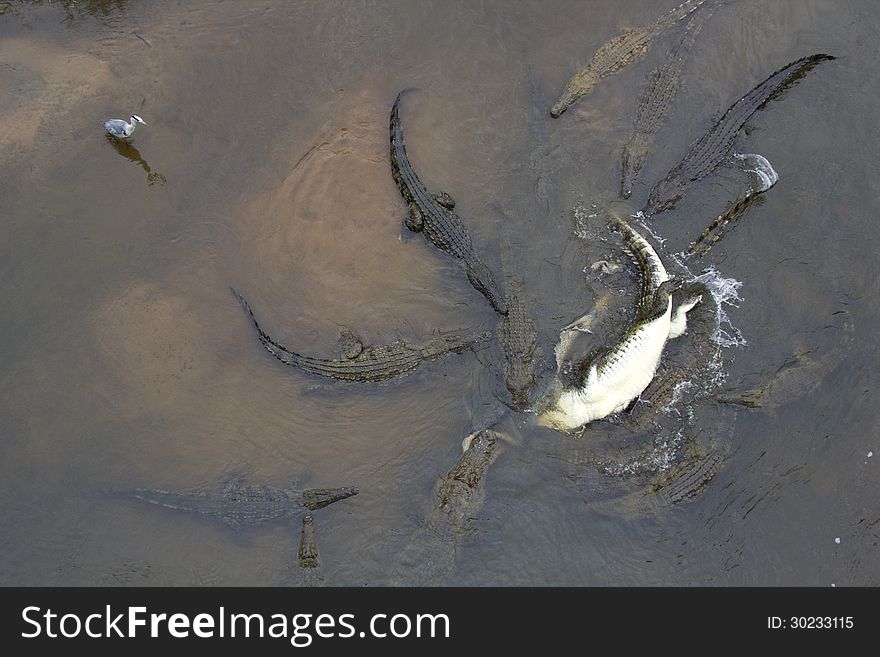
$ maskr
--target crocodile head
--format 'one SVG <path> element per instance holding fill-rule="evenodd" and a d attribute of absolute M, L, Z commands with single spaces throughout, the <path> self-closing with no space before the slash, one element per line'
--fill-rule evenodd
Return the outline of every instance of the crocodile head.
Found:
<path fill-rule="evenodd" d="M 363 352 L 364 348 L 362 340 L 349 329 L 344 326 L 340 331 L 338 342 L 339 348 L 343 357 L 348 360 L 354 359 Z"/>
<path fill-rule="evenodd" d="M 466 263 L 466 273 L 470 282 L 490 303 L 495 311 L 502 315 L 506 315 L 508 311 L 507 303 L 504 295 L 499 288 L 492 273 L 485 264 L 475 258 L 473 261 Z"/>
<path fill-rule="evenodd" d="M 551 108 L 550 113 L 551 117 L 558 118 L 575 100 L 569 93 L 564 93 Z"/>
<path fill-rule="evenodd" d="M 571 106 L 575 102 L 585 95 L 590 92 L 596 81 L 595 77 L 591 74 L 587 74 L 587 71 L 582 71 L 570 80 L 557 100 L 551 108 L 550 113 L 553 118 L 557 118 Z"/>
<path fill-rule="evenodd" d="M 647 136 L 641 133 L 636 133 L 625 143 L 623 151 L 622 164 L 621 197 L 625 199 L 630 198 L 634 186 L 648 153 L 648 140 Z"/>
<path fill-rule="evenodd" d="M 481 481 L 487 469 L 496 457 L 499 435 L 493 429 L 483 429 L 468 436 L 463 442 L 464 452 L 459 460 L 441 481 L 437 493 L 438 508 L 449 514 L 459 514 L 467 511 L 469 503 L 478 493 Z"/>
<path fill-rule="evenodd" d="M 490 428 L 474 432 L 465 438 L 462 443 L 463 453 L 470 452 L 472 458 L 479 462 L 482 462 L 492 457 L 494 451 L 498 442 L 499 434 Z"/>
<path fill-rule="evenodd" d="M 316 510 L 327 506 L 335 502 L 358 494 L 360 490 L 356 487 L 341 487 L 343 488 L 325 489 L 310 489 L 303 491 L 303 505 L 310 510 Z"/>
<path fill-rule="evenodd" d="M 511 396 L 515 410 L 520 410 L 525 409 L 529 404 L 529 398 L 530 392 L 535 383 L 534 372 L 534 357 L 532 356 L 522 359 L 514 359 L 507 364 L 505 375 L 505 385 Z"/>
<path fill-rule="evenodd" d="M 653 215 L 658 214 L 674 206 L 682 196 L 680 185 L 676 178 L 668 176 L 656 183 L 650 194 L 646 205 L 642 212 L 646 215 Z"/>
<path fill-rule="evenodd" d="M 567 88 L 566 88 L 558 99 L 551 108 L 550 113 L 551 117 L 557 118 L 571 106 L 579 97 L 579 96 L 574 93 Z"/>

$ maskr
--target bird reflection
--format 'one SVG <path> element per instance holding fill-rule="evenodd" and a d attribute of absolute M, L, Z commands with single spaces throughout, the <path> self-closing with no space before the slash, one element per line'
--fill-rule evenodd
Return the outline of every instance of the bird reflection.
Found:
<path fill-rule="evenodd" d="M 112 144 L 115 149 L 120 155 L 137 164 L 147 173 L 147 182 L 149 187 L 157 184 L 164 185 L 167 181 L 166 177 L 162 174 L 152 170 L 148 163 L 144 160 L 139 151 L 131 144 L 124 140 L 116 138 L 108 134 L 106 137 L 107 141 Z"/>

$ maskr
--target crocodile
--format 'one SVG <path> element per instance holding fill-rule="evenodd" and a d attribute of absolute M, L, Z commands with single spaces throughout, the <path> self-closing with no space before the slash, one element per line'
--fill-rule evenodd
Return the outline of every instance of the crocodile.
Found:
<path fill-rule="evenodd" d="M 485 499 L 484 482 L 487 470 L 497 456 L 498 447 L 503 435 L 490 428 L 471 433 L 463 442 L 463 452 L 457 463 L 437 482 L 435 503 L 425 523 L 419 529 L 400 555 L 399 562 L 392 579 L 393 584 L 415 586 L 442 583 L 454 567 L 457 546 L 461 538 L 468 530 L 471 521 L 482 506 Z"/>
<path fill-rule="evenodd" d="M 472 337 L 459 334 L 444 335 L 421 344 L 412 344 L 399 340 L 390 344 L 365 347 L 350 335 L 343 334 L 344 359 L 326 359 L 298 354 L 277 343 L 262 329 L 247 301 L 235 290 L 230 288 L 252 321 L 266 350 L 283 363 L 299 368 L 309 373 L 334 379 L 355 382 L 380 382 L 410 373 L 425 361 L 431 361 L 451 352 L 460 353 L 468 349 L 474 349 L 489 339 L 492 334 L 485 332 Z"/>
<path fill-rule="evenodd" d="M 686 26 L 682 39 L 670 50 L 666 62 L 649 74 L 649 81 L 641 98 L 635 119 L 633 133 L 624 146 L 622 156 L 621 196 L 626 199 L 630 197 L 634 186 L 646 159 L 653 135 L 661 128 L 665 119 L 673 106 L 681 84 L 681 74 L 695 41 L 706 21 L 711 17 L 715 10 L 715 6 L 709 6 L 693 15 Z"/>
<path fill-rule="evenodd" d="M 689 295 L 672 314 L 672 299 L 673 285 L 662 262 L 653 247 L 625 221 L 615 217 L 609 224 L 624 235 L 625 243 L 639 265 L 642 276 L 642 294 L 635 320 L 616 344 L 608 350 L 595 349 L 575 367 L 577 378 L 575 383 L 559 381 L 545 397 L 539 416 L 539 424 L 565 431 L 573 431 L 595 420 L 601 419 L 624 409 L 645 390 L 653 378 L 667 340 L 683 334 L 686 328 L 686 313 L 701 301 L 702 294 Z"/>
<path fill-rule="evenodd" d="M 687 0 L 649 24 L 623 32 L 600 47 L 593 55 L 585 69 L 573 76 L 566 85 L 563 91 L 550 110 L 551 117 L 557 118 L 573 104 L 589 92 L 599 80 L 614 75 L 643 57 L 650 45 L 652 40 L 700 7 L 705 0 Z"/>
<path fill-rule="evenodd" d="M 496 312 L 503 315 L 507 312 L 504 297 L 491 271 L 476 253 L 471 237 L 458 214 L 454 211 L 455 202 L 447 192 L 430 193 L 414 170 L 408 158 L 399 112 L 399 104 L 405 91 L 400 91 L 392 108 L 390 123 L 390 154 L 392 175 L 408 208 L 408 214 L 403 222 L 411 232 L 421 232 L 427 240 L 439 249 L 454 257 L 463 267 L 471 284 L 485 297 Z"/>
<path fill-rule="evenodd" d="M 324 581 L 321 572 L 321 566 L 319 554 L 314 532 L 314 522 L 312 514 L 308 514 L 303 517 L 302 522 L 301 536 L 298 553 L 298 563 L 302 574 L 303 584 L 307 586 L 322 586 Z"/>
<path fill-rule="evenodd" d="M 501 318 L 497 328 L 498 339 L 505 357 L 505 367 L 504 378 L 506 387 L 511 396 L 513 408 L 518 411 L 524 410 L 529 405 L 530 393 L 535 383 L 535 369 L 542 352 L 537 345 L 537 335 L 532 317 L 524 300 L 521 283 L 510 276 L 506 276 L 506 305 L 509 312 Z"/>
<path fill-rule="evenodd" d="M 320 509 L 338 501 L 358 494 L 358 487 L 347 487 L 328 489 L 310 489 L 280 488 L 249 483 L 244 477 L 239 476 L 231 479 L 220 488 L 206 491 L 200 490 L 177 492 L 154 489 L 136 489 L 132 494 L 138 499 L 157 505 L 177 510 L 197 513 L 218 519 L 229 526 L 237 528 L 243 526 L 290 520 L 308 512 Z"/>
<path fill-rule="evenodd" d="M 685 392 L 701 378 L 702 371 L 717 352 L 717 346 L 712 339 L 717 323 L 717 302 L 703 283 L 689 282 L 681 285 L 673 294 L 673 307 L 680 308 L 691 298 L 700 297 L 700 307 L 688 313 L 688 332 L 693 333 L 686 346 L 681 349 L 676 360 L 666 360 L 659 365 L 654 377 L 650 383 L 639 396 L 637 401 L 627 413 L 621 413 L 615 418 L 615 422 L 633 432 L 651 431 L 661 423 L 663 417 Z M 700 386 L 709 386 L 705 381 Z M 696 331 L 689 330 L 696 325 Z"/>
<path fill-rule="evenodd" d="M 718 402 L 752 408 L 775 409 L 816 391 L 819 387 L 824 377 L 841 359 L 853 342 L 853 325 L 848 313 L 841 310 L 832 315 L 842 315 L 840 325 L 832 325 L 828 327 L 840 332 L 834 343 L 833 347 L 816 356 L 813 349 L 799 349 L 762 383 L 745 391 L 725 391 L 717 397 Z"/>
<path fill-rule="evenodd" d="M 732 105 L 707 133 L 693 143 L 680 163 L 653 186 L 646 204 L 642 211 L 645 216 L 655 215 L 672 208 L 693 184 L 717 170 L 730 154 L 739 131 L 753 114 L 823 61 L 836 59 L 831 55 L 820 53 L 798 59 L 775 72 Z"/>
<path fill-rule="evenodd" d="M 764 157 L 756 154 L 735 154 L 734 158 L 745 162 L 747 166 L 752 165 L 753 169 L 744 169 L 755 174 L 756 180 L 728 209 L 713 220 L 695 241 L 690 244 L 685 254 L 686 258 L 694 255 L 704 257 L 723 236 L 729 223 L 738 219 L 760 194 L 764 193 L 775 185 L 779 178 L 772 166 Z"/>
<path fill-rule="evenodd" d="M 668 505 L 675 505 L 684 503 L 692 500 L 702 493 L 721 469 L 726 459 L 725 453 L 720 451 L 713 451 L 689 460 L 678 467 L 664 473 L 655 479 L 652 485 L 652 490 L 660 496 L 661 501 Z"/>

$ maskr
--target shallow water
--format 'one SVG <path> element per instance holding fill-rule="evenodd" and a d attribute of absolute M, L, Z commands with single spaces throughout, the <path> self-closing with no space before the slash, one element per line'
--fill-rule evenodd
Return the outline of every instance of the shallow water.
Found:
<path fill-rule="evenodd" d="M 432 506 L 435 482 L 458 460 L 463 436 L 497 416 L 505 395 L 498 347 L 444 358 L 382 385 L 333 384 L 283 366 L 263 351 L 228 287 L 243 291 L 272 337 L 305 353 L 330 353 L 343 325 L 375 344 L 454 330 L 494 330 L 498 318 L 449 258 L 403 227 L 404 206 L 389 171 L 388 112 L 399 89 L 414 87 L 400 107 L 411 160 L 429 188 L 451 192 L 481 254 L 496 269 L 508 243 L 533 311 L 547 370 L 560 328 L 586 312 L 609 283 L 588 266 L 617 252 L 597 222 L 589 241 L 575 236 L 575 209 L 599 202 L 624 215 L 639 209 L 651 187 L 728 106 L 773 71 L 807 53 L 837 54 L 754 116 L 736 148 L 765 156 L 781 176 L 704 259 L 689 266 L 741 282 L 739 305 L 724 308 L 746 344 L 722 349 L 725 390 L 755 387 L 800 353 L 819 363 L 810 390 L 771 409 L 746 409 L 703 400 L 690 427 L 699 440 L 723 441 L 727 460 L 704 494 L 680 507 L 646 509 L 632 501 L 645 482 L 610 479 L 579 460 L 592 446 L 608 446 L 620 432 L 600 423 L 577 439 L 533 427 L 532 416 L 507 414 L 498 425 L 509 437 L 486 478 L 486 500 L 459 546 L 449 585 L 880 584 L 877 366 L 878 54 L 879 11 L 872 2 L 736 0 L 723 5 L 705 26 L 684 69 L 685 86 L 629 201 L 618 201 L 621 147 L 628 136 L 645 75 L 663 60 L 672 37 L 660 37 L 641 61 L 603 82 L 556 121 L 547 112 L 564 84 L 610 36 L 659 17 L 673 2 L 273 2 L 130 3 L 118 2 L 0 3 L 0 296 L 0 454 L 0 584 L 295 584 L 299 524 L 234 531 L 206 519 L 144 505 L 115 492 L 135 488 L 210 488 L 238 472 L 261 484 L 360 487 L 361 494 L 315 513 L 316 536 L 328 585 L 382 585 Z M 677 207 L 652 221 L 667 256 L 681 251 L 737 196 L 736 175 L 723 172 L 696 185 Z M 99 121 L 136 112 L 146 120 L 127 147 L 106 141 Z M 840 349 L 839 309 L 853 326 L 852 344 Z"/>

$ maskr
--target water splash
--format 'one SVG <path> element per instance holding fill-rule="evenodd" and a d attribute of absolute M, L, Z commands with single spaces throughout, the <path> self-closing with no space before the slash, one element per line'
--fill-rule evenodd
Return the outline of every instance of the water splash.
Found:
<path fill-rule="evenodd" d="M 666 238 L 664 238 L 652 229 L 651 225 L 647 221 L 647 215 L 642 211 L 640 210 L 630 215 L 630 217 L 638 223 L 651 237 L 654 240 L 662 247 L 666 243 Z"/>
<path fill-rule="evenodd" d="M 608 476 L 619 477 L 660 473 L 668 469 L 677 462 L 681 445 L 686 439 L 684 427 L 680 427 L 675 434 L 668 438 L 661 435 L 655 440 L 655 444 L 641 456 L 631 460 L 620 463 L 609 461 L 602 462 L 599 467 L 602 473 Z"/>
<path fill-rule="evenodd" d="M 713 337 L 714 342 L 724 348 L 744 346 L 748 343 L 738 328 L 734 326 L 724 306 L 738 307 L 743 300 L 738 293 L 743 283 L 733 278 L 725 277 L 713 266 L 704 270 L 700 275 L 696 276 L 695 280 L 706 285 L 716 302 L 717 314 L 716 331 Z"/>
<path fill-rule="evenodd" d="M 756 179 L 752 185 L 749 193 L 755 194 L 765 192 L 775 185 L 779 179 L 779 175 L 769 162 L 764 156 L 757 154 L 743 154 L 735 153 L 732 158 L 740 161 L 740 166 L 744 172 L 755 174 Z"/>
<path fill-rule="evenodd" d="M 697 387 L 697 383 L 692 379 L 679 382 L 673 390 L 672 395 L 670 400 L 664 408 L 662 413 L 670 413 L 684 400 L 687 393 Z"/>
<path fill-rule="evenodd" d="M 594 220 L 599 216 L 600 213 L 598 204 L 593 203 L 588 206 L 578 204 L 572 208 L 574 222 L 573 233 L 577 238 L 583 240 L 594 239 L 597 235 L 596 229 L 593 225 Z"/>
<path fill-rule="evenodd" d="M 687 250 L 687 256 L 696 255 L 702 259 L 724 235 L 727 230 L 728 224 L 739 218 L 756 198 L 774 186 L 779 181 L 779 175 L 766 158 L 758 154 L 735 154 L 730 158 L 732 163 L 750 177 L 748 187 L 734 203 L 707 226 L 696 240 L 691 243 Z"/>
<path fill-rule="evenodd" d="M 602 474 L 614 477 L 643 476 L 664 472 L 679 463 L 684 446 L 693 440 L 692 432 L 699 422 L 698 400 L 706 397 L 723 384 L 726 377 L 725 364 L 725 352 L 728 348 L 745 346 L 747 342 L 742 333 L 732 322 L 728 312 L 731 307 L 739 307 L 743 300 L 740 293 L 742 282 L 734 278 L 725 276 L 714 266 L 695 273 L 686 265 L 684 253 L 661 255 L 673 268 L 675 277 L 683 282 L 698 282 L 706 286 L 714 304 L 704 317 L 707 332 L 705 346 L 700 348 L 702 365 L 677 384 L 665 404 L 651 433 L 650 441 L 639 454 L 623 459 L 613 456 L 592 461 Z M 595 220 L 602 215 L 601 205 L 593 204 L 573 207 L 574 227 L 573 234 L 580 239 L 593 241 L 605 238 Z M 764 157 L 757 155 L 741 156 L 743 170 L 754 175 L 753 193 L 760 193 L 771 187 L 779 177 Z M 630 216 L 661 249 L 666 240 L 655 232 L 642 213 L 638 212 Z M 603 263 L 598 260 L 590 270 L 601 270 Z"/>

